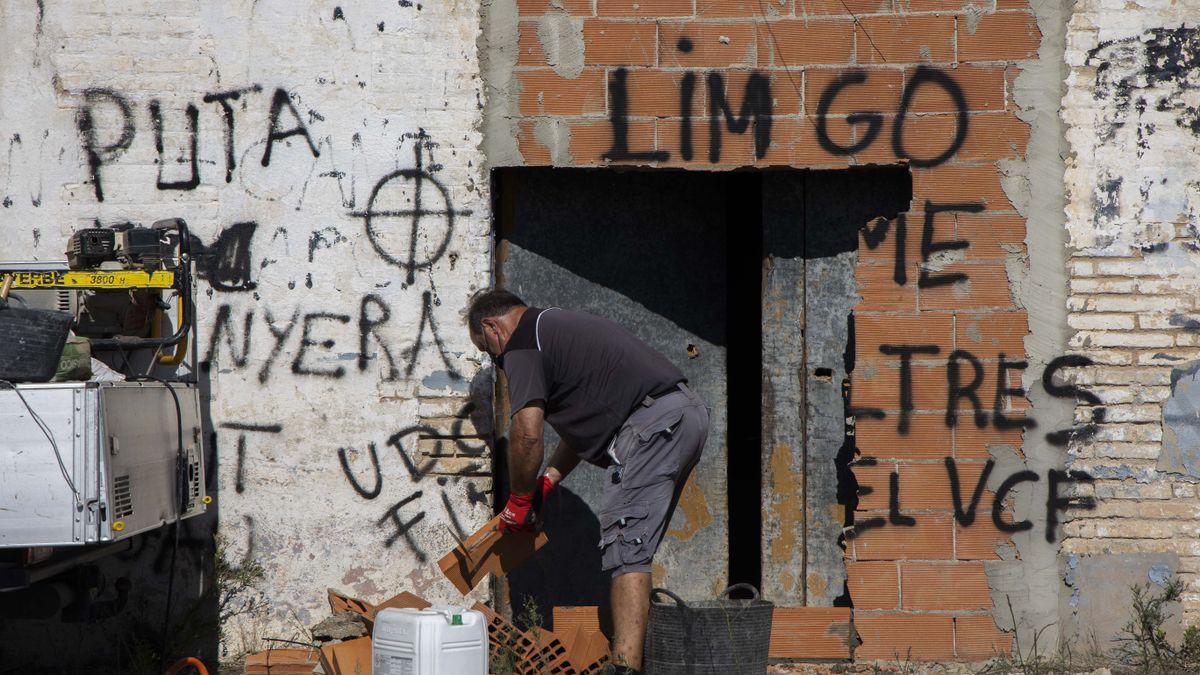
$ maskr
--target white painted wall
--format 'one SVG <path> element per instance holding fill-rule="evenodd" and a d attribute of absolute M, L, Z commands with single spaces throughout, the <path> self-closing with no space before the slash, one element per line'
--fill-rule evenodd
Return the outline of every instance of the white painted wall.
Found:
<path fill-rule="evenodd" d="M 476 2 L 368 0 L 350 3 L 298 0 L 0 2 L 0 259 L 61 259 L 65 237 L 79 226 L 183 217 L 207 246 L 236 223 L 255 223 L 249 247 L 249 277 L 212 279 L 200 284 L 200 356 L 211 360 L 212 418 L 219 439 L 219 525 L 238 555 L 252 542 L 255 557 L 264 564 L 271 611 L 229 628 L 230 650 L 240 650 L 240 636 L 292 634 L 295 624 L 310 625 L 326 615 L 325 588 L 336 587 L 377 600 L 410 589 L 432 598 L 457 596 L 436 569 L 436 559 L 451 546 L 448 508 L 468 533 L 490 514 L 489 500 L 467 491 L 490 491 L 490 479 L 431 475 L 430 470 L 457 474 L 472 460 L 454 457 L 431 465 L 415 432 L 400 439 L 416 470 L 387 441 L 399 431 L 423 423 L 447 428 L 481 368 L 462 321 L 467 296 L 488 281 L 490 261 L 488 180 L 479 148 L 482 99 L 476 52 L 478 9 Z M 101 165 L 99 187 L 92 181 L 78 120 L 89 90 Z M 156 186 L 191 177 L 187 106 L 197 109 L 199 186 L 184 191 Z M 375 238 L 367 236 L 364 213 L 382 182 L 373 210 L 414 210 L 419 185 L 422 210 L 415 236 L 412 215 L 375 217 Z M 315 150 L 301 133 L 267 145 L 274 92 L 286 92 L 276 130 L 305 128 Z M 234 168 L 225 162 L 227 123 L 220 103 L 204 97 L 233 90 Z M 368 324 L 388 319 L 373 330 L 360 368 L 360 323 L 365 302 Z M 157 153 L 150 108 L 158 100 L 164 129 L 162 154 Z M 129 106 L 128 148 L 115 150 L 125 128 L 117 99 Z M 339 447 L 368 497 L 355 490 L 339 462 Z M 279 433 L 241 432 L 230 424 L 279 425 Z M 388 510 L 399 503 L 396 518 L 412 527 L 398 539 Z M 381 482 L 377 488 L 369 446 L 376 446 Z M 237 455 L 244 434 L 244 459 L 239 488 Z M 433 326 L 422 319 L 426 296 Z"/>
<path fill-rule="evenodd" d="M 1096 509 L 1081 512 L 1067 525 L 1063 551 L 1069 555 L 1119 556 L 1153 553 L 1173 556 L 1172 570 L 1188 585 L 1182 600 L 1187 624 L 1200 620 L 1200 546 L 1196 542 L 1200 472 L 1196 468 L 1194 370 L 1200 360 L 1200 338 L 1195 331 L 1200 285 L 1200 193 L 1196 179 L 1200 142 L 1200 63 L 1196 56 L 1200 40 L 1200 1 L 1147 0 L 1121 4 L 1103 0 L 1080 0 L 1075 5 L 1068 29 L 1065 59 L 1070 69 L 1062 113 L 1072 154 L 1066 160 L 1067 217 L 1071 293 L 1068 303 L 1072 351 L 1090 357 L 1096 365 L 1078 371 L 1073 379 L 1103 402 L 1105 422 L 1093 437 L 1072 442 L 1067 465 L 1098 477 L 1093 488 L 1084 490 L 1097 498 Z M 1078 421 L 1090 421 L 1091 411 L 1077 410 Z"/>

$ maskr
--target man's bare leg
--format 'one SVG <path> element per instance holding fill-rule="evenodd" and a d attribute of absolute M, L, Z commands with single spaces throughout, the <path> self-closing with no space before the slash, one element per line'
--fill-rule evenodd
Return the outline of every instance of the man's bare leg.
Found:
<path fill-rule="evenodd" d="M 632 572 L 615 577 L 612 581 L 611 590 L 611 599 L 614 629 L 614 638 L 612 646 L 612 660 L 614 664 L 627 666 L 640 671 L 642 665 L 643 647 L 647 625 L 650 600 L 651 578 L 650 573 Z"/>

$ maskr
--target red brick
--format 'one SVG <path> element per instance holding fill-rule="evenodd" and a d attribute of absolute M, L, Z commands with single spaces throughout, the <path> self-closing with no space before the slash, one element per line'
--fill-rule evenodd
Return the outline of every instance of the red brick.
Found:
<path fill-rule="evenodd" d="M 959 560 L 998 560 L 997 547 L 1007 547 L 1012 545 L 1009 535 L 995 527 L 992 517 L 993 498 L 981 499 L 975 519 L 970 526 L 965 527 L 958 523 L 954 523 L 955 533 L 955 558 Z M 1011 520 L 1011 513 L 1004 516 L 1006 521 Z"/>
<path fill-rule="evenodd" d="M 884 238 L 872 250 L 866 243 L 865 232 L 860 235 L 858 254 L 860 264 L 867 263 L 892 267 L 894 277 L 896 265 L 896 247 L 899 242 L 900 218 L 904 219 L 904 266 L 902 270 L 905 275 L 905 283 L 916 283 L 916 277 L 911 276 L 911 268 L 921 259 L 921 230 L 924 216 L 922 212 L 907 211 L 890 220 Z M 947 225 L 943 219 L 934 219 L 935 240 L 954 239 L 953 222 Z M 878 226 L 878 221 L 872 221 L 870 226 L 874 231 Z M 856 158 L 863 157 L 859 153 Z"/>
<path fill-rule="evenodd" d="M 776 607 L 773 612 L 770 642 L 768 651 L 770 658 L 789 659 L 849 659 L 850 608 L 836 607 Z"/>
<path fill-rule="evenodd" d="M 1041 38 L 1041 34 L 1033 16 L 1026 12 L 1002 12 L 982 15 L 973 32 L 962 21 L 958 34 L 958 59 L 963 62 L 980 61 L 1023 60 L 1036 57 Z"/>
<path fill-rule="evenodd" d="M 602 624 L 611 623 L 610 617 L 602 617 L 600 610 L 597 606 L 555 606 L 552 610 L 552 628 L 557 635 L 572 636 L 580 628 L 584 628 L 585 634 L 602 630 Z M 568 637 L 564 642 L 570 641 Z"/>
<path fill-rule="evenodd" d="M 896 563 L 888 560 L 878 562 L 847 562 L 846 567 L 848 590 L 855 609 L 897 609 L 899 602 L 899 576 Z"/>
<path fill-rule="evenodd" d="M 900 566 L 902 594 L 901 605 L 904 610 L 965 610 L 986 609 L 993 606 L 983 564 L 975 562 L 925 563 L 914 563 L 902 562 Z"/>
<path fill-rule="evenodd" d="M 753 23 L 690 23 L 663 23 L 659 25 L 660 37 L 660 64 L 665 67 L 726 67 L 736 65 L 754 66 L 763 60 L 757 58 L 757 36 Z M 691 52 L 683 52 L 678 45 L 685 36 L 692 42 Z"/>
<path fill-rule="evenodd" d="M 755 151 L 754 146 L 754 125 L 749 126 L 743 134 L 730 133 L 723 119 L 719 120 L 720 144 L 717 161 L 710 163 L 710 119 L 691 119 L 692 147 L 693 154 L 691 160 L 684 160 L 682 153 L 682 120 L 663 120 L 659 122 L 659 147 L 672 153 L 668 165 L 685 165 L 689 167 L 714 166 L 746 166 L 754 164 Z"/>
<path fill-rule="evenodd" d="M 1011 312 L 980 315 L 961 315 L 957 318 L 955 328 L 955 343 L 958 349 L 964 349 L 981 359 L 999 358 L 999 353 L 1004 353 L 1007 361 L 1022 360 L 1025 353 L 1023 338 L 1028 334 L 1028 318 L 1026 312 Z"/>
<path fill-rule="evenodd" d="M 803 114 L 801 107 L 801 79 L 799 73 L 761 71 L 757 74 L 768 77 L 772 101 L 771 114 L 776 117 L 799 115 Z M 723 74 L 726 98 L 734 115 L 740 115 L 746 92 L 746 86 L 751 74 L 746 71 L 732 70 Z M 706 82 L 702 89 L 698 81 L 697 95 L 707 99 L 709 94 Z"/>
<path fill-rule="evenodd" d="M 628 66 L 651 65 L 655 63 L 657 48 L 657 26 L 652 23 L 617 22 L 593 19 L 584 21 L 585 65 L 624 65 Z"/>
<path fill-rule="evenodd" d="M 849 16 L 851 12 L 858 17 L 875 14 L 892 15 L 896 13 L 895 5 L 879 0 L 796 0 L 796 15 L 807 16 L 836 15 Z M 970 4 L 976 4 L 976 0 L 906 0 L 902 11 L 906 13 L 935 12 L 933 11 L 948 12 L 958 11 Z"/>
<path fill-rule="evenodd" d="M 939 459 L 952 455 L 952 429 L 946 426 L 943 413 L 914 413 L 910 416 L 908 432 L 901 435 L 898 430 L 898 416 L 892 415 L 881 420 L 870 419 L 860 415 L 856 421 L 855 436 L 856 445 L 863 456 L 875 457 L 881 459 Z"/>
<path fill-rule="evenodd" d="M 641 70 L 630 70 L 626 76 L 626 88 L 629 116 L 683 117 L 681 106 L 681 83 L 685 73 L 676 71 Z M 692 100 L 691 116 L 704 117 L 707 99 L 701 75 L 697 74 L 697 81 Z"/>
<path fill-rule="evenodd" d="M 578 78 L 572 79 L 565 78 L 550 70 L 518 71 L 516 75 L 521 85 L 519 108 L 521 114 L 527 116 L 545 116 L 550 115 L 573 116 L 600 114 L 606 113 L 605 91 L 605 72 L 601 69 L 587 69 Z"/>
<path fill-rule="evenodd" d="M 890 476 L 896 472 L 896 464 L 888 462 L 884 462 L 875 465 L 857 464 L 852 469 L 858 489 L 857 511 L 882 511 L 889 509 L 890 487 Z"/>
<path fill-rule="evenodd" d="M 670 17 L 691 16 L 693 12 L 693 0 L 596 0 L 596 12 L 598 16 L 641 17 Z"/>
<path fill-rule="evenodd" d="M 1004 259 L 1014 254 L 1019 254 L 1025 250 L 1026 223 L 1024 218 L 1016 214 L 968 213 L 961 212 L 953 214 L 957 225 L 956 238 L 971 242 L 969 252 L 972 259 Z"/>
<path fill-rule="evenodd" d="M 613 139 L 611 122 L 606 121 L 571 124 L 570 152 L 575 163 L 581 165 L 594 165 L 607 163 L 603 156 L 611 149 Z M 653 151 L 655 147 L 655 126 L 653 121 L 631 120 L 628 124 L 627 136 L 629 151 L 635 153 Z M 649 164 L 645 161 L 628 161 L 616 163 Z"/>
<path fill-rule="evenodd" d="M 872 68 L 860 70 L 867 77 L 862 83 L 845 85 L 831 101 L 827 114 L 840 115 L 858 112 L 878 112 L 882 114 L 893 113 L 899 106 L 903 82 L 903 73 L 900 69 Z M 805 73 L 805 100 L 808 114 L 815 115 L 822 96 L 835 79 L 852 71 L 838 69 L 807 69 Z"/>
<path fill-rule="evenodd" d="M 1013 211 L 1012 207 L 1001 185 L 999 171 L 993 166 L 965 166 L 943 165 L 938 167 L 912 170 L 913 178 L 914 204 L 923 205 L 927 200 L 937 204 L 981 203 L 987 213 Z"/>
<path fill-rule="evenodd" d="M 883 3 L 877 0 L 838 0 L 794 0 L 796 14 L 805 17 L 829 15 L 848 16 L 852 13 L 856 16 L 878 13 Z"/>
<path fill-rule="evenodd" d="M 962 161 L 992 160 L 1023 157 L 1029 140 L 1030 126 L 1010 113 L 1005 114 L 971 114 L 966 141 L 953 158 Z"/>
<path fill-rule="evenodd" d="M 1005 109 L 1005 93 L 1006 89 L 1005 68 L 996 66 L 983 66 L 961 65 L 956 68 L 938 68 L 960 86 L 969 111 L 996 111 Z M 947 112 L 957 113 L 958 109 L 953 99 L 945 89 L 935 81 L 926 81 L 913 93 L 908 113 Z M 906 83 L 910 81 L 915 71 L 910 69 L 906 73 Z"/>
<path fill-rule="evenodd" d="M 894 362 L 897 357 L 884 354 L 878 349 L 882 344 L 897 345 L 938 345 L 944 355 L 953 350 L 953 338 L 954 332 L 952 315 L 948 313 L 924 313 L 905 315 L 855 315 L 855 341 L 857 362 L 878 361 Z"/>
<path fill-rule="evenodd" d="M 756 18 L 765 17 L 771 19 L 781 15 L 790 14 L 791 0 L 786 0 L 782 8 L 779 0 L 696 0 L 696 13 L 698 17 L 707 18 Z"/>
<path fill-rule="evenodd" d="M 537 37 L 538 21 L 520 21 L 518 25 L 518 66 L 548 66 L 547 61 Z"/>
<path fill-rule="evenodd" d="M 856 276 L 859 294 L 863 298 L 855 307 L 855 311 L 897 311 L 912 312 L 916 310 L 916 287 L 915 264 L 910 260 L 909 281 L 906 285 L 895 284 L 893 266 L 889 264 L 876 265 L 860 264 L 856 266 Z"/>
<path fill-rule="evenodd" d="M 960 616 L 955 618 L 955 637 L 956 655 L 958 659 L 969 661 L 982 661 L 1011 653 L 1013 639 L 1011 634 L 999 630 L 991 616 L 983 615 L 981 616 Z"/>
<path fill-rule="evenodd" d="M 794 67 L 811 64 L 838 64 L 851 63 L 853 56 L 853 22 L 849 20 L 829 19 L 813 20 L 785 20 L 756 23 L 759 41 L 759 65 L 770 63 L 776 67 Z"/>
<path fill-rule="evenodd" d="M 872 407 L 890 411 L 889 417 L 893 417 L 900 409 L 900 394 L 899 387 L 900 375 L 900 356 L 892 356 L 892 362 L 881 361 L 871 362 L 870 367 L 860 367 L 855 369 L 852 380 L 854 405 L 858 407 Z M 915 410 L 943 410 L 947 401 L 945 368 L 942 362 L 945 358 L 945 354 L 936 356 L 916 355 L 911 367 L 912 404 Z M 940 359 L 937 365 L 920 365 L 914 360 L 919 357 Z"/>
<path fill-rule="evenodd" d="M 1029 0 L 996 0 L 996 10 L 1025 10 L 1030 9 L 1030 4 Z"/>
<path fill-rule="evenodd" d="M 564 11 L 572 15 L 583 16 L 592 14 L 592 0 L 516 0 L 519 14 L 523 16 L 540 16 L 547 13 L 555 13 Z"/>
<path fill-rule="evenodd" d="M 536 138 L 534 131 L 535 123 L 531 121 L 520 121 L 518 132 L 518 148 L 527 166 L 548 166 L 552 165 L 550 150 Z"/>
<path fill-rule="evenodd" d="M 953 554 L 953 518 L 951 514 L 925 513 L 916 516 L 916 524 L 908 527 L 886 524 L 882 527 L 875 527 L 862 532 L 852 539 L 855 561 L 913 559 L 929 560 L 950 559 Z M 871 517 L 880 516 L 887 518 L 887 512 L 872 512 L 856 515 L 856 523 Z"/>
<path fill-rule="evenodd" d="M 949 479 L 949 471 L 942 461 L 935 463 L 900 463 L 900 501 L 902 510 L 938 510 L 953 511 L 954 505 Z M 982 474 L 984 464 L 980 462 L 972 462 L 962 461 L 957 463 L 955 468 L 959 483 L 960 495 L 964 508 L 968 507 L 972 496 Z M 990 504 L 990 498 L 984 497 L 985 501 Z M 944 457 L 950 454 L 947 447 Z"/>
<path fill-rule="evenodd" d="M 953 658 L 953 618 L 948 616 L 922 614 L 861 612 L 855 611 L 855 628 L 863 642 L 855 650 L 855 659 L 860 660 L 890 660 L 894 661 L 921 660 L 948 660 Z"/>
<path fill-rule="evenodd" d="M 955 448 L 955 456 L 959 459 L 987 459 L 991 457 L 990 449 L 994 448 L 1000 450 L 1005 447 L 1019 452 L 1022 444 L 1022 429 L 996 429 L 993 424 L 981 429 L 965 421 L 954 428 Z"/>
<path fill-rule="evenodd" d="M 981 310 L 990 308 L 1001 309 L 1010 309 L 1014 307 L 1006 268 L 1002 261 L 991 261 L 980 263 L 955 263 L 947 265 L 935 274 L 966 274 L 966 279 L 950 284 L 921 289 L 919 299 L 921 311 L 957 309 Z"/>
<path fill-rule="evenodd" d="M 850 166 L 850 158 L 845 155 L 838 155 L 825 150 L 817 140 L 815 127 L 811 119 L 783 119 L 775 120 L 772 133 L 772 143 L 765 162 L 759 161 L 774 166 L 817 167 L 842 168 Z M 841 129 L 829 127 L 825 131 L 834 142 L 844 145 L 853 142 L 853 129 L 843 124 Z"/>
<path fill-rule="evenodd" d="M 955 22 L 953 16 L 917 15 L 901 16 L 881 16 L 860 18 L 857 29 L 857 61 L 864 64 L 939 63 L 954 61 L 954 44 Z"/>

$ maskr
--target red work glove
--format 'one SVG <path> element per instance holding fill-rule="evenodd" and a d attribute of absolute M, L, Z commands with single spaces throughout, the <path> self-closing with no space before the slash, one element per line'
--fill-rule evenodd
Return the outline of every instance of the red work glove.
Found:
<path fill-rule="evenodd" d="M 555 489 L 556 485 L 547 475 L 541 475 L 538 486 L 534 493 L 530 494 L 511 493 L 505 508 L 500 515 L 501 522 L 497 528 L 504 532 L 532 532 L 539 528 L 539 511 L 544 503 L 547 496 Z"/>

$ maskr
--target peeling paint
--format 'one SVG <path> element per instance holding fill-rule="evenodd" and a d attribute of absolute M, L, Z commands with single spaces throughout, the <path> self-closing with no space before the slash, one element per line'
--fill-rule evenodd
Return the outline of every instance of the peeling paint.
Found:
<path fill-rule="evenodd" d="M 691 540 L 697 533 L 713 522 L 712 512 L 708 505 L 706 496 L 703 491 L 698 485 L 693 474 L 687 481 L 681 493 L 677 513 L 682 515 L 686 521 L 682 528 L 668 528 L 667 534 L 681 541 Z"/>

